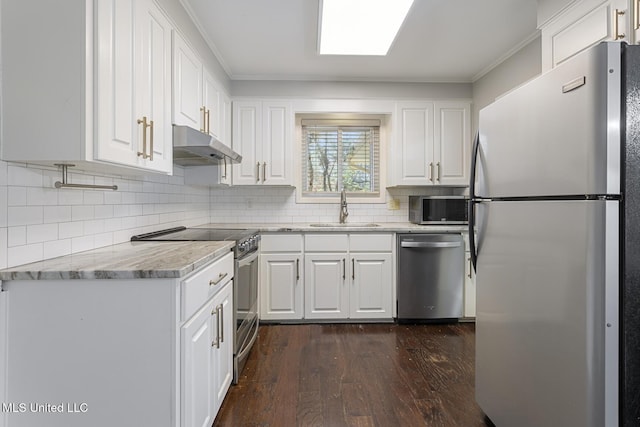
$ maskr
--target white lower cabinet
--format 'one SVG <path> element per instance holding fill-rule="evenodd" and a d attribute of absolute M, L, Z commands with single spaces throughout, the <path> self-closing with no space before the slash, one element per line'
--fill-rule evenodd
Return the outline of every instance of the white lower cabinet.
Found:
<path fill-rule="evenodd" d="M 0 413 L 0 426 L 13 427 L 45 426 L 50 427 L 101 427 L 124 426 L 185 427 L 211 426 L 232 379 L 233 335 L 232 288 L 233 254 L 229 253 L 183 279 L 131 279 L 21 280 L 3 281 L 0 297 L 0 376 L 3 386 L 0 393 L 5 410 Z M 28 406 L 31 402 L 63 406 L 63 412 L 31 411 Z M 14 402 L 15 411 L 7 409 L 6 402 Z M 19 403 L 27 403 L 26 411 L 20 412 Z"/>
<path fill-rule="evenodd" d="M 260 319 L 265 320 L 295 320 L 304 318 L 303 291 L 303 235 L 296 233 L 262 233 L 261 238 L 260 281 Z"/>
<path fill-rule="evenodd" d="M 261 251 L 260 302 L 262 320 L 379 319 L 392 319 L 394 278 L 393 273 L 393 233 L 323 233 L 302 234 L 286 233 L 268 233 L 262 235 Z"/>
<path fill-rule="evenodd" d="M 392 253 L 351 253 L 351 276 L 350 303 L 350 318 L 368 318 L 391 317 L 392 305 L 392 274 Z"/>
<path fill-rule="evenodd" d="M 346 275 L 348 253 L 319 253 L 305 254 L 305 319 L 340 319 L 349 317 L 349 308 L 348 291 Z"/>
<path fill-rule="evenodd" d="M 233 379 L 233 310 L 232 305 L 233 283 L 230 279 L 222 284 L 214 284 L 222 277 L 233 277 L 233 265 L 225 261 L 232 260 L 232 253 L 217 265 L 223 264 L 222 268 L 209 267 L 207 273 L 199 275 L 208 287 L 222 286 L 213 290 L 213 296 L 208 299 L 204 306 L 181 326 L 181 389 L 183 390 L 181 404 L 182 426 L 210 427 Z M 191 286 L 200 284 L 196 281 Z"/>
<path fill-rule="evenodd" d="M 291 320 L 303 318 L 303 292 L 301 286 L 302 280 L 301 273 L 302 253 L 289 254 L 272 253 L 266 254 L 261 255 L 261 319 L 268 320 Z"/>

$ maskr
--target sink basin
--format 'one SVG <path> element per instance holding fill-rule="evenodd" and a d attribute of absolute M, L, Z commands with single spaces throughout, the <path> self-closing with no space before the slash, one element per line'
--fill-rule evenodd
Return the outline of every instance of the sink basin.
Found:
<path fill-rule="evenodd" d="M 325 227 L 329 228 L 334 227 L 338 228 L 339 227 L 378 227 L 379 225 L 380 224 L 372 223 L 343 223 L 345 224 L 337 223 L 313 223 L 315 224 L 310 224 L 310 226 L 315 227 Z"/>

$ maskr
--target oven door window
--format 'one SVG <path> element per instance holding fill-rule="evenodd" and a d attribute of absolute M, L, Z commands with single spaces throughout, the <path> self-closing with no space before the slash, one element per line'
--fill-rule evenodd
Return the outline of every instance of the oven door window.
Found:
<path fill-rule="evenodd" d="M 246 339 L 251 329 L 251 325 L 257 320 L 257 311 L 258 257 L 258 252 L 256 251 L 238 260 L 238 269 L 235 281 L 236 293 L 235 297 L 236 311 L 236 345 L 240 347 Z"/>

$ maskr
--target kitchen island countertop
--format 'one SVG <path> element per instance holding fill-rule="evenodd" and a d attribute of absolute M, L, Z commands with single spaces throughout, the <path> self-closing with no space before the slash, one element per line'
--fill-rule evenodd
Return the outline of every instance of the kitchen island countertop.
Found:
<path fill-rule="evenodd" d="M 128 242 L 77 253 L 0 270 L 0 280 L 57 280 L 80 279 L 128 279 L 151 278 L 181 278 L 230 251 L 235 246 L 235 242 L 221 241 L 209 241 L 205 242 Z"/>

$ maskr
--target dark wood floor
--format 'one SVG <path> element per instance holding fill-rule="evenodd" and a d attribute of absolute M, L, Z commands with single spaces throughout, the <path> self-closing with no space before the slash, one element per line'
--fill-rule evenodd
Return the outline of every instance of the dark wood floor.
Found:
<path fill-rule="evenodd" d="M 458 426 L 462 427 L 485 426 L 485 418 L 474 399 L 474 369 L 475 329 L 472 323 L 444 325 L 346 324 L 284 325 L 261 325 L 258 339 L 250 355 L 238 385 L 232 386 L 215 421 L 214 426 L 379 426 Z"/>

